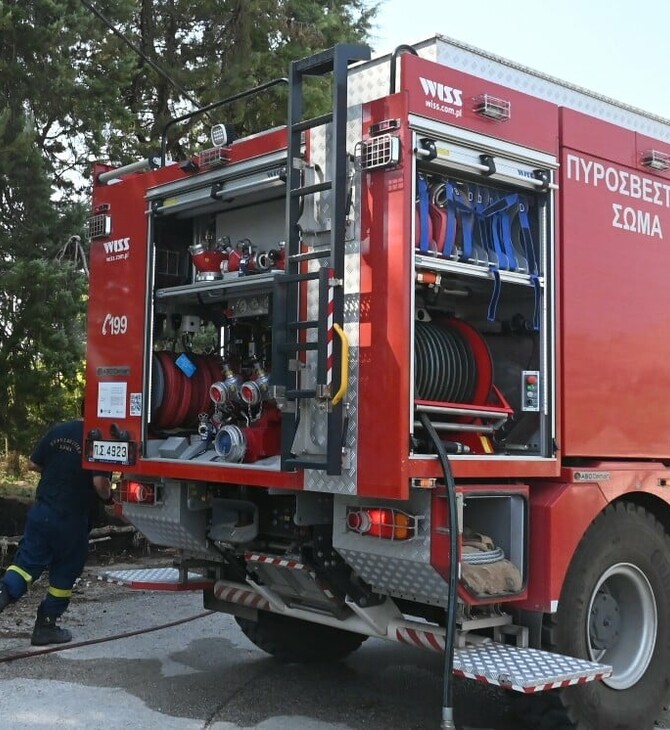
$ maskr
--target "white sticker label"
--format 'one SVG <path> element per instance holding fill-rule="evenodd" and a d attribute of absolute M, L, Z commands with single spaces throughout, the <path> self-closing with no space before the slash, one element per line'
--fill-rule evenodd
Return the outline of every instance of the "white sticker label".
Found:
<path fill-rule="evenodd" d="M 125 411 L 127 392 L 127 383 L 123 382 L 103 382 L 99 384 L 98 393 L 97 416 L 104 418 L 125 418 Z"/>
<path fill-rule="evenodd" d="M 142 393 L 130 393 L 130 397 L 129 416 L 141 416 L 142 410 Z"/>

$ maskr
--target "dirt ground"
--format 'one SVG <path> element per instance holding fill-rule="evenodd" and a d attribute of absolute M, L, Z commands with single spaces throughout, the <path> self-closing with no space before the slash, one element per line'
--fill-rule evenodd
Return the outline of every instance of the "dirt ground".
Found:
<path fill-rule="evenodd" d="M 74 586 L 72 600 L 64 619 L 64 625 L 75 627 L 82 623 L 86 604 L 114 600 L 115 595 L 121 595 L 128 589 L 98 580 L 101 569 L 110 565 L 121 568 L 130 568 L 170 566 L 174 557 L 174 551 L 152 547 L 137 533 L 120 533 L 93 539 L 90 545 L 90 555 L 83 573 Z M 0 614 L 0 651 L 10 648 L 7 641 L 11 644 L 13 639 L 24 640 L 30 637 L 37 608 L 48 588 L 48 576 L 46 572 L 17 604 L 10 606 Z M 10 544 L 2 544 L 2 537 L 17 537 L 21 534 L 26 513 L 31 503 L 24 500 L 0 499 L 0 577 L 11 563 L 17 546 Z M 115 521 L 106 519 L 103 511 L 96 523 L 102 527 Z"/>

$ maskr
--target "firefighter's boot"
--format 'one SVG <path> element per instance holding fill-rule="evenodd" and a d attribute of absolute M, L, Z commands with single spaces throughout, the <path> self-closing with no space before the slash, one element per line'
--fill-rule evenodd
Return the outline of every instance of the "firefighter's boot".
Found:
<path fill-rule="evenodd" d="M 69 630 L 60 627 L 56 624 L 57 618 L 43 614 L 39 609 L 31 639 L 31 645 L 38 646 L 66 643 L 72 641 L 72 636 Z"/>
<path fill-rule="evenodd" d="M 3 582 L 0 582 L 0 612 L 2 612 L 12 601 L 6 586 Z"/>

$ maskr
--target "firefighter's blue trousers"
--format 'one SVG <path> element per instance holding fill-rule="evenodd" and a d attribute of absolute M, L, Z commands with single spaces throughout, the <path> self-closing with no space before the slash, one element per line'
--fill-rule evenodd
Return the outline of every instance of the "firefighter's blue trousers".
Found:
<path fill-rule="evenodd" d="M 74 583 L 82 573 L 88 553 L 88 515 L 64 517 L 45 504 L 36 503 L 28 513 L 24 535 L 19 545 L 15 559 L 2 579 L 11 598 L 15 601 L 24 594 L 31 583 L 39 578 L 45 569 L 49 570 L 49 587 L 45 598 L 38 609 L 42 615 L 57 618 L 66 610 L 70 600 Z"/>

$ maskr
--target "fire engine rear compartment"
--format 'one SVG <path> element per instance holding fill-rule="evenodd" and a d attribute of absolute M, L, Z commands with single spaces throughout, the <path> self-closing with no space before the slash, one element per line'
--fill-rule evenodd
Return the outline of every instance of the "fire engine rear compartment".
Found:
<path fill-rule="evenodd" d="M 359 457 L 355 428 L 365 422 L 369 432 L 377 430 L 378 402 L 405 404 L 404 433 L 398 441 L 401 457 L 423 458 L 429 453 L 416 413 L 425 411 L 453 447 L 471 459 L 553 457 L 553 360 L 551 295 L 545 273 L 551 265 L 551 193 L 538 194 L 521 178 L 518 186 L 494 174 L 485 184 L 463 169 L 452 170 L 441 161 L 415 163 L 407 156 L 399 161 L 410 184 L 402 192 L 402 206 L 409 211 L 400 230 L 387 233 L 387 240 L 370 239 L 369 253 L 357 261 L 358 240 L 351 239 L 348 270 L 361 277 L 368 267 L 395 268 L 400 272 L 400 285 L 413 293 L 406 309 L 400 297 L 392 306 L 344 280 L 345 296 L 357 305 L 345 328 L 359 344 L 350 348 L 349 369 L 359 371 L 360 383 L 350 382 L 343 402 L 357 406 L 358 418 L 347 418 L 348 459 Z M 277 434 L 280 416 L 273 395 L 273 341 L 276 294 L 281 283 L 285 250 L 285 184 L 280 171 L 285 162 L 275 155 L 250 161 L 247 174 L 223 167 L 210 173 L 205 181 L 184 180 L 149 191 L 152 299 L 148 303 L 151 361 L 145 364 L 145 459 L 168 459 L 267 470 L 282 468 Z M 423 240 L 422 202 L 412 203 L 420 187 L 428 187 L 430 215 L 439 214 L 454 227 L 471 226 L 467 241 L 459 229 L 450 256 L 443 255 L 432 237 Z M 317 453 L 324 448 L 317 434 L 322 403 L 300 404 L 301 421 L 290 444 Z M 393 344 L 376 345 L 389 327 L 403 332 L 410 350 L 409 367 L 390 374 L 386 358 Z M 324 195 L 308 212 L 314 217 L 311 250 L 317 250 L 330 229 L 324 220 L 329 205 Z M 262 444 L 243 455 L 229 440 L 264 418 Z M 352 189 L 356 208 L 371 190 L 374 205 L 375 186 L 390 173 L 382 169 L 363 173 L 364 186 Z M 301 284 L 303 308 L 319 297 L 318 280 Z M 302 356 L 303 385 L 317 366 L 314 352 Z M 502 235 L 506 235 L 516 262 L 496 260 L 506 254 Z M 359 390 L 373 388 L 376 398 L 361 400 Z M 426 139 L 407 129 L 404 134 L 415 144 Z M 228 436 L 214 437 L 221 424 L 226 424 Z M 328 346 L 312 332 L 314 348 Z M 331 394 L 339 372 L 329 372 Z M 461 151 L 476 160 L 477 147 Z M 497 204 L 501 212 L 485 214 Z M 312 424 L 306 439 L 305 420 Z M 215 259 L 214 268 L 201 259 Z"/>

